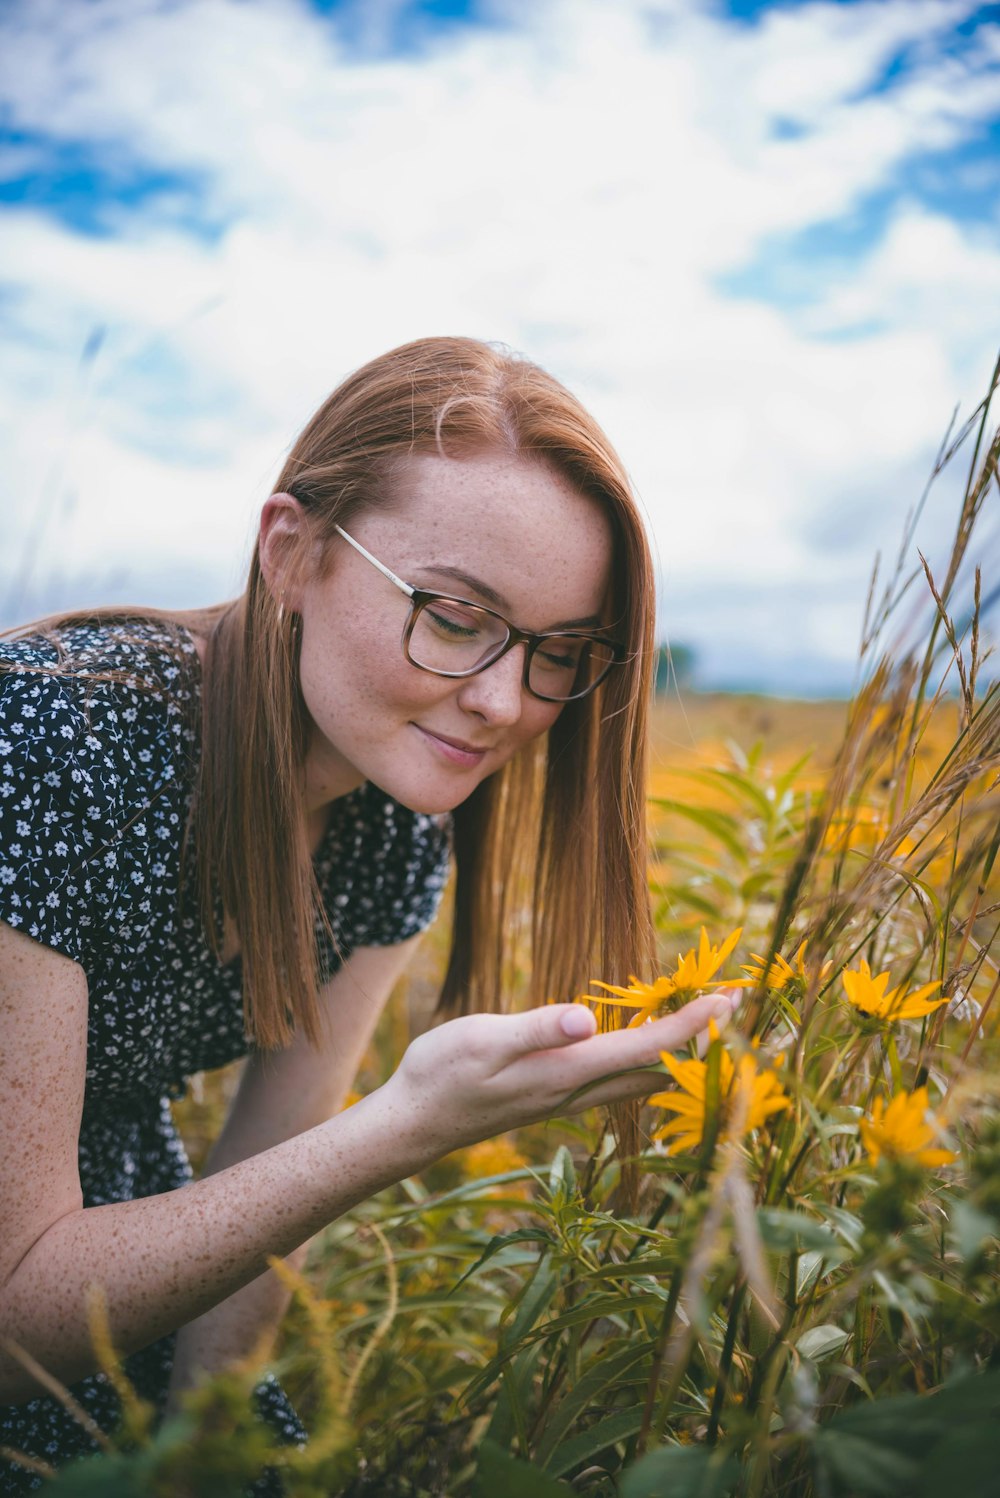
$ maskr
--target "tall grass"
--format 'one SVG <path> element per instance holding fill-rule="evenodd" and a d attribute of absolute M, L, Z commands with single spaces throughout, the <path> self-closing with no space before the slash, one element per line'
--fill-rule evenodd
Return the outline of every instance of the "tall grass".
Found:
<path fill-rule="evenodd" d="M 936 1495 L 945 1483 L 968 1495 L 994 1493 L 1000 1453 L 1000 1143 L 997 932 L 1000 921 L 1000 687 L 984 640 L 983 599 L 997 584 L 971 563 L 985 505 L 997 497 L 1000 436 L 988 428 L 989 397 L 941 449 L 934 474 L 968 463 L 951 551 L 938 569 L 912 555 L 912 519 L 894 572 L 871 583 L 857 689 L 829 767 L 821 776 L 803 761 L 776 770 L 758 748 L 689 771 L 686 793 L 653 797 L 657 863 L 651 871 L 663 944 L 662 1004 L 681 1001 L 700 925 L 716 949 L 738 927 L 741 943 L 712 976 L 747 982 L 741 1016 L 706 1052 L 664 1062 L 664 1092 L 648 1111 L 641 1203 L 633 1216 L 612 1209 L 622 1165 L 596 1116 L 465 1152 L 362 1206 L 318 1237 L 305 1278 L 279 1267 L 296 1292 L 278 1369 L 314 1433 L 305 1451 L 273 1450 L 245 1411 L 259 1367 L 237 1369 L 191 1393 L 184 1414 L 157 1431 L 129 1392 L 120 1449 L 64 1470 L 53 1493 L 234 1494 L 268 1462 L 284 1468 L 292 1494 L 550 1498 L 569 1491 L 619 1497 Z M 95 1315 L 98 1347 L 109 1368 L 114 1355 Z"/>

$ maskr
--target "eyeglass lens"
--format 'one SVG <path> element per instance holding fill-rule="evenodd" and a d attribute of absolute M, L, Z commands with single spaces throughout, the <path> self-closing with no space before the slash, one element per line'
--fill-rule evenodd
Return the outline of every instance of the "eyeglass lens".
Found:
<path fill-rule="evenodd" d="M 418 606 L 409 638 L 408 653 L 413 663 L 435 672 L 459 675 L 471 672 L 497 655 L 510 637 L 504 621 L 492 612 L 467 603 L 435 598 Z M 614 660 L 613 648 L 597 640 L 567 634 L 547 636 L 532 652 L 527 680 L 532 691 L 545 698 L 564 700 L 580 695 L 600 680 Z"/>

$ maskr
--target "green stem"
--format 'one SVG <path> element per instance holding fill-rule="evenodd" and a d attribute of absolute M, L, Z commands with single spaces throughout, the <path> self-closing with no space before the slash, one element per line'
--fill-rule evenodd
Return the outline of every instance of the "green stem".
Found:
<path fill-rule="evenodd" d="M 636 1449 L 637 1455 L 643 1455 L 648 1440 L 654 1413 L 663 1358 L 675 1315 L 683 1280 L 682 1268 L 678 1267 L 674 1273 L 658 1332 L 647 1390 L 642 1424 L 637 1441 Z"/>
<path fill-rule="evenodd" d="M 736 1338 L 738 1324 L 746 1289 L 746 1281 L 741 1278 L 736 1287 L 733 1297 L 720 1360 L 719 1369 L 709 1420 L 706 1437 L 706 1444 L 713 1447 L 717 1442 L 719 1419 L 725 1401 Z"/>
<path fill-rule="evenodd" d="M 901 1067 L 896 1042 L 895 1035 L 890 1033 L 885 1044 L 886 1053 L 889 1064 L 895 1091 L 899 1092 L 904 1091 Z"/>
<path fill-rule="evenodd" d="M 774 1344 L 773 1353 L 759 1404 L 754 1412 L 753 1454 L 749 1485 L 746 1490 L 746 1498 L 759 1498 L 769 1469 L 771 1456 L 770 1423 L 778 1388 L 784 1373 L 788 1355 L 788 1347 L 782 1342 Z"/>

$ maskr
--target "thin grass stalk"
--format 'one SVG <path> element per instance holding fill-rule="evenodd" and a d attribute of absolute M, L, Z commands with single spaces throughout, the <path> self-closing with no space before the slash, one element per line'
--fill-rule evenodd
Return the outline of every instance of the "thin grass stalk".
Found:
<path fill-rule="evenodd" d="M 739 1276 L 730 1304 L 726 1328 L 719 1365 L 719 1373 L 711 1406 L 705 1440 L 707 1446 L 715 1446 L 717 1442 L 720 1416 L 726 1399 L 739 1321 L 747 1286 L 745 1277 Z"/>
<path fill-rule="evenodd" d="M 113 1444 L 104 1432 L 64 1385 L 44 1368 L 36 1359 L 15 1341 L 0 1334 L 0 1348 L 22 1366 L 29 1375 L 77 1421 L 92 1440 L 105 1452 L 113 1451 Z"/>

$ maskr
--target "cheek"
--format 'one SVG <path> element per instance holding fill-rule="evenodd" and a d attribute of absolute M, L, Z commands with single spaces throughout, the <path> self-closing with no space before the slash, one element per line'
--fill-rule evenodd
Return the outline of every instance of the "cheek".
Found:
<path fill-rule="evenodd" d="M 441 684 L 433 676 L 412 667 L 404 657 L 398 633 L 355 629 L 348 618 L 335 629 L 324 628 L 322 622 L 304 621 L 300 663 L 300 678 L 304 702 L 313 721 L 329 734 L 339 728 L 350 731 L 383 722 L 387 714 L 404 719 L 439 693 Z"/>
<path fill-rule="evenodd" d="M 526 705 L 522 715 L 520 726 L 522 744 L 543 735 L 552 727 L 562 712 L 562 706 L 558 704 L 549 704 L 536 699 L 526 699 Z"/>

